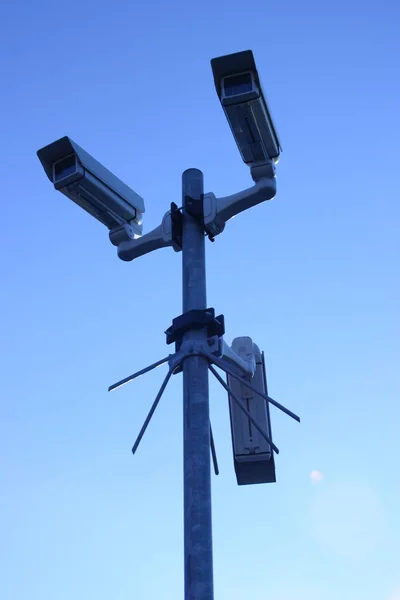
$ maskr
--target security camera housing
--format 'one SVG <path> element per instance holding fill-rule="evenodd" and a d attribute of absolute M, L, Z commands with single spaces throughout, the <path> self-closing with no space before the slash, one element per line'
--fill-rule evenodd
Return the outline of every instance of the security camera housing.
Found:
<path fill-rule="evenodd" d="M 143 198 L 131 189 L 78 145 L 66 136 L 39 150 L 37 154 L 49 179 L 54 185 L 55 189 L 60 191 L 111 230 L 129 223 L 131 232 L 134 237 L 140 236 L 142 232 L 142 216 L 145 210 Z"/>
<path fill-rule="evenodd" d="M 265 98 L 262 89 L 252 51 L 249 50 L 212 59 L 211 64 L 216 90 L 243 160 L 247 165 L 252 166 L 270 161 L 277 163 L 281 152 L 281 145 Z"/>
<path fill-rule="evenodd" d="M 229 397 L 229 403 L 234 464 L 238 485 L 244 485 L 262 483 L 271 483 L 276 481 L 274 456 L 271 446 L 249 420 L 235 402 Z M 264 358 L 258 347 L 250 337 L 240 337 L 233 340 L 231 350 L 247 363 L 254 362 L 255 366 L 254 376 L 250 378 L 247 374 L 247 379 L 252 386 L 263 394 L 267 394 L 267 385 Z M 236 379 L 228 375 L 227 380 L 229 387 L 236 396 L 240 398 L 253 417 L 271 438 L 271 424 L 268 404 L 265 399 L 243 385 Z"/>

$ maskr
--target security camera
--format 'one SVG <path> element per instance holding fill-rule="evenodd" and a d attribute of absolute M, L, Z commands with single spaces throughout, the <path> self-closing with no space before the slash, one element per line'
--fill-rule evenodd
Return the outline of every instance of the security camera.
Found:
<path fill-rule="evenodd" d="M 37 154 L 48 177 L 54 185 L 55 189 L 60 191 L 110 229 L 111 231 L 123 227 L 128 237 L 133 239 L 142 235 L 142 217 L 145 210 L 143 198 L 136 193 L 68 137 L 66 136 L 39 150 Z"/>
<path fill-rule="evenodd" d="M 229 398 L 232 441 L 235 469 L 238 485 L 275 482 L 275 464 L 271 446 L 254 426 L 238 406 Z M 262 394 L 267 394 L 267 386 L 264 357 L 257 346 L 250 337 L 240 337 L 233 340 L 231 351 L 246 363 L 255 365 L 254 375 L 244 375 L 250 384 Z M 240 398 L 252 416 L 268 435 L 271 439 L 271 424 L 268 404 L 265 399 L 246 387 L 238 380 L 228 375 L 227 380 L 231 392 Z"/>
<path fill-rule="evenodd" d="M 269 109 L 262 90 L 252 51 L 249 50 L 212 59 L 211 63 L 216 89 L 221 103 L 244 162 L 252 167 L 271 161 L 277 164 L 281 151 L 281 147 L 275 127 L 273 123 Z"/>

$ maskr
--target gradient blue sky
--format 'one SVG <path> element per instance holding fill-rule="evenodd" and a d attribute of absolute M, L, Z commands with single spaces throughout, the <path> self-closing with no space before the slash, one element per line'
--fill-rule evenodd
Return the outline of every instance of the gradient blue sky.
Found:
<path fill-rule="evenodd" d="M 134 459 L 129 451 L 163 377 L 163 368 L 109 396 L 107 385 L 166 354 L 164 331 L 181 310 L 180 256 L 167 248 L 128 265 L 118 260 L 104 227 L 52 189 L 35 155 L 37 149 L 67 133 L 146 198 L 145 231 L 157 226 L 171 201 L 180 202 L 181 172 L 190 166 L 204 170 L 206 190 L 223 196 L 249 186 L 250 175 L 240 158 L 214 91 L 209 59 L 216 56 L 252 47 L 285 150 L 278 168 L 278 197 L 233 220 L 214 244 L 207 247 L 209 304 L 226 315 L 227 339 L 248 334 L 266 351 L 270 394 L 303 416 L 301 427 L 272 408 L 273 437 L 280 448 L 276 485 L 237 488 L 233 471 L 227 399 L 223 391 L 211 383 L 211 410 L 222 475 L 212 479 L 216 600 L 400 600 L 399 366 L 399 66 L 399 4 L 394 1 L 280 2 L 134 2 L 117 0 L 104 6 L 92 0 L 63 2 L 9 2 L 2 11 L 1 60 L 2 291 L 0 305 L 2 318 L 0 456 L 0 597 L 4 600 L 147 600 L 183 597 L 181 379 L 174 378 Z M 312 470 L 323 472 L 324 480 L 314 486 L 309 477 Z"/>

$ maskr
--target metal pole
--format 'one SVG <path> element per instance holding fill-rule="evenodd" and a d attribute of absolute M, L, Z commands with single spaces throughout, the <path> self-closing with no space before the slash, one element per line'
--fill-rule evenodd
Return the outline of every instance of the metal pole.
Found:
<path fill-rule="evenodd" d="M 185 580 L 185 600 L 213 600 L 212 518 L 211 513 L 210 431 L 208 376 L 208 360 L 202 356 L 191 356 L 184 360 L 183 371 L 184 461 L 184 558 Z M 203 173 L 196 169 L 189 169 L 183 173 L 182 179 L 183 209 L 182 256 L 183 278 L 183 312 L 195 309 L 206 309 L 205 235 L 202 224 L 190 215 L 203 199 Z M 190 330 L 185 335 L 184 340 L 206 340 L 208 334 L 203 330 Z"/>

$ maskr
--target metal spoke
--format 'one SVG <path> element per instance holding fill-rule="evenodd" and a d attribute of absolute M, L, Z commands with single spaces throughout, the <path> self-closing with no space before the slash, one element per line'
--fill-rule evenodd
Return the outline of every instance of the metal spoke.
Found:
<path fill-rule="evenodd" d="M 211 451 L 214 469 L 215 475 L 219 475 L 219 470 L 216 452 L 211 423 L 210 424 L 210 441 Z"/>
<path fill-rule="evenodd" d="M 167 362 L 170 358 L 170 355 L 137 372 L 110 386 L 108 389 L 109 392 L 113 391 L 118 388 L 126 384 L 136 378 L 150 371 Z"/>
<path fill-rule="evenodd" d="M 289 416 L 298 422 L 300 422 L 300 417 L 279 403 L 269 396 L 259 391 L 255 388 L 242 377 L 236 373 L 227 366 L 226 362 L 209 353 L 205 352 L 203 353 L 209 360 L 209 361 L 222 370 L 227 374 L 236 379 L 246 387 L 261 397 L 265 399 L 270 403 Z"/>
<path fill-rule="evenodd" d="M 170 369 L 167 374 L 154 401 L 152 406 L 144 423 L 134 444 L 132 448 L 132 452 L 134 455 L 136 451 L 144 434 L 151 419 L 166 387 L 173 373 L 173 369 Z"/>

